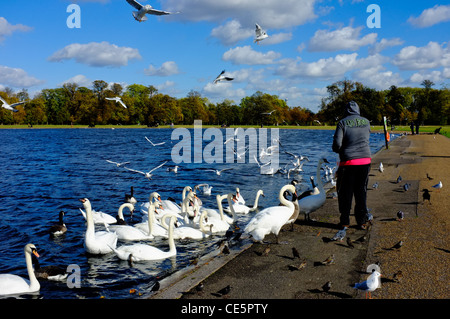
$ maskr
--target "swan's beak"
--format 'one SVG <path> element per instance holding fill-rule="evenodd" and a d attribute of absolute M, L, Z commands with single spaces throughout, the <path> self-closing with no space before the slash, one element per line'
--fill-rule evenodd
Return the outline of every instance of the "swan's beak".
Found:
<path fill-rule="evenodd" d="M 85 199 L 83 198 L 78 200 L 83 203 L 85 202 Z"/>
<path fill-rule="evenodd" d="M 40 257 L 36 249 L 32 249 L 32 253 L 38 258 Z"/>

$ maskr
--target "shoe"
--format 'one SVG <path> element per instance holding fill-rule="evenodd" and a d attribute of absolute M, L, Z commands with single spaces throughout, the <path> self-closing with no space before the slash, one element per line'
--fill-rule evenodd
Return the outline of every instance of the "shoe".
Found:
<path fill-rule="evenodd" d="M 356 227 L 361 230 L 366 230 L 367 228 L 366 224 L 361 224 Z"/>

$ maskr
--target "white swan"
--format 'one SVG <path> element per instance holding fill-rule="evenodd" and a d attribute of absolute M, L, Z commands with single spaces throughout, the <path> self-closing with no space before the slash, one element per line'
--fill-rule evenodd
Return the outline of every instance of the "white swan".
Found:
<path fill-rule="evenodd" d="M 117 242 L 118 238 L 116 234 L 112 232 L 106 231 L 95 231 L 95 226 L 92 214 L 92 210 L 90 201 L 86 198 L 80 199 L 83 204 L 84 208 L 86 211 L 86 216 L 87 226 L 85 234 L 85 241 L 84 243 L 86 251 L 91 254 L 104 254 L 112 252 L 111 247 L 116 247 Z"/>
<path fill-rule="evenodd" d="M 134 209 L 134 204 L 128 203 L 127 202 L 119 206 L 119 207 L 116 219 L 117 221 L 117 225 L 126 225 L 126 223 L 124 219 L 123 210 L 124 208 L 128 208 L 132 216 Z"/>
<path fill-rule="evenodd" d="M 106 228 L 111 231 L 115 232 L 119 240 L 135 241 L 142 240 L 150 240 L 154 238 L 152 234 L 152 218 L 148 218 L 148 227 L 146 231 L 144 231 L 134 226 L 126 225 L 111 225 Z M 121 216 L 124 208 L 126 207 L 131 210 L 135 207 L 129 203 L 124 203 L 119 207 L 119 211 L 118 215 Z M 148 209 L 154 211 L 154 205 L 152 202 L 153 207 L 151 207 Z"/>
<path fill-rule="evenodd" d="M 108 214 L 104 213 L 100 211 L 98 212 L 94 210 L 93 211 L 91 207 L 91 213 L 93 218 L 93 222 L 96 224 L 103 224 L 101 225 L 108 224 L 113 224 L 117 222 L 117 219 L 114 217 Z M 87 220 L 86 213 L 87 212 L 83 211 L 80 207 L 80 211 L 85 219 Z"/>
<path fill-rule="evenodd" d="M 237 186 L 236 189 L 236 196 L 235 196 L 238 203 L 245 205 L 245 200 L 240 192 L 240 190 Z"/>
<path fill-rule="evenodd" d="M 317 183 L 318 193 L 316 192 L 308 196 L 302 198 L 298 200 L 298 204 L 300 208 L 300 213 L 305 213 L 305 220 L 310 220 L 310 213 L 313 212 L 319 208 L 324 204 L 326 199 L 326 195 L 321 178 L 320 173 L 321 165 L 324 163 L 330 163 L 325 159 L 320 159 L 318 163 L 316 175 Z"/>
<path fill-rule="evenodd" d="M 289 184 L 282 187 L 279 193 L 279 200 L 284 206 L 274 206 L 263 209 L 251 219 L 244 229 L 244 233 L 250 234 L 254 240 L 262 242 L 265 236 L 271 233 L 275 235 L 277 239 L 277 243 L 279 243 L 278 235 L 281 228 L 290 218 L 294 212 L 295 207 L 294 203 L 284 198 L 283 193 L 287 190 L 293 193 L 296 191 L 295 186 L 291 184 Z"/>
<path fill-rule="evenodd" d="M 172 201 L 168 200 L 161 200 L 161 203 L 163 208 L 165 212 L 168 212 L 181 213 L 181 207 L 177 204 Z M 185 186 L 182 192 L 182 203 L 185 199 L 187 194 L 188 194 L 192 192 L 192 187 L 188 186 Z"/>
<path fill-rule="evenodd" d="M 150 206 L 148 207 L 147 220 L 144 222 L 138 223 L 133 226 L 134 227 L 146 234 L 150 237 L 150 233 L 152 237 L 162 237 L 166 238 L 168 237 L 167 230 L 159 223 L 155 217 L 155 207 L 156 209 L 155 203 L 151 202 Z"/>
<path fill-rule="evenodd" d="M 134 262 L 146 261 L 155 260 L 160 260 L 168 258 L 176 255 L 177 251 L 176 250 L 173 233 L 174 224 L 176 220 L 176 216 L 171 216 L 170 220 L 169 229 L 169 236 L 168 240 L 169 244 L 169 251 L 163 251 L 155 247 L 151 246 L 147 244 L 140 244 L 127 245 L 121 246 L 117 248 L 111 247 L 111 248 L 121 260 L 130 260 Z"/>
<path fill-rule="evenodd" d="M 205 225 L 207 227 L 211 227 L 210 230 L 213 233 L 220 233 L 225 232 L 229 229 L 231 224 L 233 224 L 236 219 L 236 216 L 232 204 L 232 198 L 233 194 L 231 193 L 225 195 L 216 195 L 217 205 L 218 205 L 219 213 L 212 209 L 204 209 L 208 213 L 207 221 Z M 227 198 L 231 209 L 232 217 L 223 214 L 222 199 Z"/>
<path fill-rule="evenodd" d="M 258 190 L 253 207 L 249 207 L 244 204 L 243 204 L 237 200 L 238 201 L 232 204 L 233 208 L 236 214 L 247 214 L 252 211 L 254 211 L 257 209 L 258 205 L 259 197 L 261 196 L 265 196 L 263 190 Z M 229 207 L 225 208 L 224 207 L 224 211 L 229 212 L 231 212 Z M 242 198 L 242 196 L 239 197 Z"/>
<path fill-rule="evenodd" d="M 23 278 L 19 276 L 12 274 L 0 274 L 0 295 L 22 294 L 27 293 L 32 293 L 40 291 L 40 286 L 39 282 L 36 278 L 33 268 L 32 263 L 32 258 L 31 254 L 33 254 L 39 258 L 36 248 L 33 244 L 27 244 L 24 249 L 26 264 L 29 280 Z"/>
<path fill-rule="evenodd" d="M 185 225 L 174 229 L 174 233 L 173 235 L 174 239 L 191 239 L 200 240 L 209 237 L 211 232 L 208 233 L 208 231 L 204 224 L 204 221 L 207 217 L 207 212 L 204 210 L 200 217 L 199 224 L 200 229 L 198 229 Z M 164 215 L 161 219 L 161 223 L 164 228 L 169 229 L 169 225 L 167 225 L 166 219 L 174 215 L 169 214 Z"/>

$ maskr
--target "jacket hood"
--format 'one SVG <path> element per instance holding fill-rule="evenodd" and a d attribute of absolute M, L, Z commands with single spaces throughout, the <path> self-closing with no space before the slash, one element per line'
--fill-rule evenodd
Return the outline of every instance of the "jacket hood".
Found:
<path fill-rule="evenodd" d="M 360 115 L 360 109 L 358 105 L 355 101 L 351 101 L 347 104 L 345 114 L 346 116 L 351 115 Z"/>

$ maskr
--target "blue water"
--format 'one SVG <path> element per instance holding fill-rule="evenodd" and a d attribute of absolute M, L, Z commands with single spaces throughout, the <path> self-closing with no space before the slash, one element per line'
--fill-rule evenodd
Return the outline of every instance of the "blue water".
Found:
<path fill-rule="evenodd" d="M 193 258 L 211 251 L 222 237 L 218 236 L 201 241 L 177 241 L 177 257 L 157 262 L 136 263 L 131 268 L 127 262 L 121 261 L 113 254 L 94 256 L 86 254 L 83 244 L 84 240 L 85 222 L 79 210 L 82 206 L 78 199 L 85 197 L 89 198 L 94 209 L 116 216 L 118 207 L 122 204 L 125 193 L 129 193 L 132 185 L 138 202 L 133 219 L 125 212 L 126 221 L 130 224 L 141 221 L 140 205 L 148 201 L 149 193 L 158 191 L 164 200 L 171 197 L 181 201 L 181 191 L 186 186 L 207 183 L 213 186 L 212 196 L 199 195 L 206 207 L 216 208 L 215 195 L 233 192 L 238 186 L 248 205 L 252 205 L 257 189 L 263 189 L 266 197 L 260 199 L 260 208 L 278 204 L 278 190 L 290 180 L 284 175 L 260 175 L 258 166 L 246 159 L 245 163 L 228 164 L 182 163 L 177 175 L 166 171 L 166 167 L 174 167 L 170 151 L 179 141 L 171 141 L 172 129 L 0 129 L 0 191 L 0 273 L 12 273 L 28 278 L 22 249 L 28 243 L 35 244 L 40 255 L 40 266 L 77 264 L 81 269 L 81 288 L 69 288 L 65 282 L 40 281 L 41 289 L 38 297 L 50 299 L 67 298 L 136 298 L 138 294 L 130 294 L 130 288 L 145 295 L 157 279 L 163 278 L 188 265 Z M 282 146 L 279 158 L 281 167 L 291 159 L 283 150 L 289 150 L 309 157 L 310 161 L 304 163 L 302 176 L 307 177 L 314 174 L 319 157 L 325 157 L 332 163 L 336 163 L 337 156 L 331 150 L 333 131 L 321 130 L 278 130 Z M 156 171 L 152 180 L 109 163 L 105 159 L 121 162 L 130 161 L 129 168 L 146 171 L 167 160 L 166 166 Z M 60 209 L 68 212 L 64 220 L 69 231 L 63 236 L 56 239 L 48 237 L 48 227 L 57 222 Z M 383 134 L 372 134 L 370 141 L 373 154 L 384 146 Z M 219 176 L 204 169 L 234 167 Z M 144 135 L 154 142 L 166 141 L 163 146 L 154 147 L 145 140 Z M 255 213 L 239 218 L 238 225 L 244 225 Z M 163 249 L 168 249 L 164 240 L 155 240 L 153 244 Z M 269 130 L 267 145 L 271 143 Z M 211 141 L 203 141 L 204 146 Z M 310 187 L 306 184 L 300 187 Z"/>

